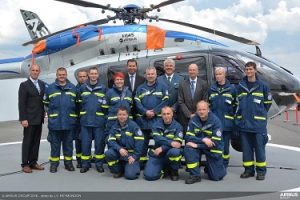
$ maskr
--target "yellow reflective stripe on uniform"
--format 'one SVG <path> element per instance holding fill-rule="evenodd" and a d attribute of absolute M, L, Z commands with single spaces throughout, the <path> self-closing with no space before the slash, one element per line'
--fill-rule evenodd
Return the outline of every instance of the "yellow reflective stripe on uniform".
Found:
<path fill-rule="evenodd" d="M 272 101 L 264 101 L 264 104 L 272 104 Z"/>
<path fill-rule="evenodd" d="M 173 157 L 169 157 L 169 160 L 172 161 L 177 161 L 177 162 L 181 160 L 182 156 L 181 155 L 179 156 Z"/>
<path fill-rule="evenodd" d="M 161 96 L 164 94 L 161 92 L 153 92 L 152 94 L 154 95 Z"/>
<path fill-rule="evenodd" d="M 47 101 L 43 100 L 44 105 L 45 104 L 49 104 L 49 101 Z"/>
<path fill-rule="evenodd" d="M 76 157 L 81 157 L 82 155 L 82 153 L 76 153 Z"/>
<path fill-rule="evenodd" d="M 138 101 L 142 101 L 137 97 L 133 98 Z"/>
<path fill-rule="evenodd" d="M 239 97 L 246 96 L 248 94 L 246 93 L 241 93 L 237 96 Z"/>
<path fill-rule="evenodd" d="M 116 137 L 121 137 L 121 134 L 115 134 Z"/>
<path fill-rule="evenodd" d="M 82 91 L 81 96 L 86 96 L 91 94 L 91 92 L 83 92 Z"/>
<path fill-rule="evenodd" d="M 53 93 L 49 95 L 49 98 L 55 97 L 56 96 L 61 95 L 61 92 L 55 92 L 57 93 Z"/>
<path fill-rule="evenodd" d="M 230 155 L 228 154 L 226 155 L 224 154 L 222 155 L 223 159 L 229 159 L 230 157 Z"/>
<path fill-rule="evenodd" d="M 223 116 L 227 119 L 233 120 L 234 118 L 235 117 L 228 115 Z"/>
<path fill-rule="evenodd" d="M 105 104 L 102 104 L 101 107 L 104 108 L 109 108 L 109 106 Z"/>
<path fill-rule="evenodd" d="M 149 159 L 148 158 L 144 156 L 142 158 L 141 156 L 139 160 L 141 161 L 145 161 Z"/>
<path fill-rule="evenodd" d="M 162 100 L 169 99 L 169 96 L 164 96 L 162 99 Z"/>
<path fill-rule="evenodd" d="M 135 136 L 134 139 L 137 140 L 144 140 L 144 137 L 139 137 Z"/>
<path fill-rule="evenodd" d="M 124 100 L 127 100 L 132 101 L 132 98 L 130 97 L 125 97 Z"/>
<path fill-rule="evenodd" d="M 104 94 L 99 92 L 95 92 L 94 94 L 98 97 L 104 97 L 105 95 Z"/>
<path fill-rule="evenodd" d="M 58 162 L 60 159 L 60 157 L 49 157 L 49 160 L 54 162 Z"/>
<path fill-rule="evenodd" d="M 195 134 L 191 132 L 186 132 L 186 136 L 187 135 L 195 136 Z"/>
<path fill-rule="evenodd" d="M 50 114 L 49 117 L 57 117 L 58 115 L 58 113 L 53 113 L 55 114 Z"/>
<path fill-rule="evenodd" d="M 100 112 L 96 112 L 96 115 L 99 116 L 104 116 L 104 113 Z"/>
<path fill-rule="evenodd" d="M 238 117 L 237 115 L 237 119 L 241 119 L 242 117 L 240 114 Z"/>
<path fill-rule="evenodd" d="M 120 161 L 118 160 L 113 160 L 115 161 L 111 161 L 107 162 L 109 166 L 112 166 L 118 163 Z"/>
<path fill-rule="evenodd" d="M 197 128 L 194 128 L 195 133 L 196 132 L 201 130 Z"/>
<path fill-rule="evenodd" d="M 108 141 L 115 140 L 117 139 L 114 137 L 110 137 L 109 136 Z"/>
<path fill-rule="evenodd" d="M 214 135 L 211 139 L 219 141 L 221 141 L 221 137 L 215 137 Z"/>
<path fill-rule="evenodd" d="M 162 134 L 155 132 L 154 131 L 153 136 L 160 136 Z"/>
<path fill-rule="evenodd" d="M 254 116 L 254 119 L 261 120 L 266 120 L 266 117 L 256 116 Z"/>
<path fill-rule="evenodd" d="M 174 135 L 170 134 L 166 135 L 167 138 L 174 138 Z"/>
<path fill-rule="evenodd" d="M 72 95 L 70 96 L 76 97 L 76 94 L 72 92 L 67 92 L 64 94 L 68 95 Z"/>
<path fill-rule="evenodd" d="M 187 168 L 191 169 L 196 168 L 199 164 L 200 163 L 197 162 L 193 163 L 187 164 Z"/>
<path fill-rule="evenodd" d="M 265 162 L 256 162 L 256 166 L 259 167 L 266 167 L 267 163 Z"/>
<path fill-rule="evenodd" d="M 128 149 L 127 151 L 131 153 L 135 152 L 134 151 L 133 149 Z"/>
<path fill-rule="evenodd" d="M 82 154 L 81 159 L 84 160 L 88 160 L 92 157 L 90 156 L 83 156 Z"/>
<path fill-rule="evenodd" d="M 218 93 L 212 93 L 209 98 L 210 99 L 218 95 Z"/>
<path fill-rule="evenodd" d="M 94 157 L 97 159 L 104 159 L 105 157 L 105 155 L 103 154 L 98 154 L 97 156 L 97 153 Z"/>
<path fill-rule="evenodd" d="M 64 160 L 71 161 L 72 159 L 72 157 L 66 156 L 64 156 Z"/>
<path fill-rule="evenodd" d="M 220 150 L 216 150 L 212 149 L 209 151 L 213 153 L 223 154 L 224 153 Z"/>
<path fill-rule="evenodd" d="M 227 97 L 232 98 L 232 95 L 228 93 L 225 93 L 221 95 Z"/>
<path fill-rule="evenodd" d="M 76 114 L 72 114 L 72 113 L 68 115 L 71 117 L 78 117 L 78 115 Z"/>
<path fill-rule="evenodd" d="M 263 93 L 257 92 L 252 93 L 253 96 L 263 97 Z"/>
<path fill-rule="evenodd" d="M 243 162 L 243 166 L 247 167 L 252 166 L 254 165 L 254 161 L 249 161 L 247 162 Z"/>
<path fill-rule="evenodd" d="M 124 133 L 128 136 L 132 136 L 134 134 L 130 132 L 125 131 L 127 132 Z"/>
<path fill-rule="evenodd" d="M 176 137 L 172 140 L 174 140 L 182 142 L 184 140 L 182 138 Z"/>
<path fill-rule="evenodd" d="M 113 120 L 117 119 L 117 116 L 111 116 L 107 118 L 109 119 L 107 120 Z"/>
<path fill-rule="evenodd" d="M 210 135 L 212 134 L 212 131 L 206 130 L 202 131 Z"/>
<path fill-rule="evenodd" d="M 109 100 L 113 101 L 118 100 L 121 98 L 119 97 L 114 97 Z"/>
<path fill-rule="evenodd" d="M 80 112 L 80 115 L 84 115 L 88 112 L 85 111 L 84 112 Z"/>

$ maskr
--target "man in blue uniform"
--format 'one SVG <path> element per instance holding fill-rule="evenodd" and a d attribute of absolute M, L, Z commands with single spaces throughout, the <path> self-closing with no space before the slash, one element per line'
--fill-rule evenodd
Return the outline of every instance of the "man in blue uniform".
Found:
<path fill-rule="evenodd" d="M 123 107 L 120 107 L 117 112 L 117 122 L 111 127 L 108 142 L 108 149 L 105 153 L 108 166 L 113 174 L 113 178 L 119 178 L 124 174 L 125 178 L 131 180 L 137 179 L 139 175 L 140 171 L 139 159 L 142 153 L 144 138 L 142 132 L 137 124 L 129 118 L 127 108 Z"/>
<path fill-rule="evenodd" d="M 225 68 L 221 67 L 217 67 L 215 70 L 215 77 L 216 81 L 211 87 L 209 91 L 209 98 L 210 108 L 213 113 L 217 115 L 221 122 L 223 126 L 223 131 L 224 151 L 223 155 L 224 161 L 224 165 L 227 169 L 228 165 L 230 156 L 229 152 L 230 142 L 230 138 L 234 129 L 234 118 L 236 106 L 236 90 L 234 86 L 230 84 L 230 83 L 226 78 Z"/>
<path fill-rule="evenodd" d="M 272 96 L 267 85 L 257 77 L 256 72 L 256 63 L 252 62 L 248 62 L 245 66 L 245 70 L 246 76 L 240 82 L 237 88 L 238 101 L 237 118 L 237 125 L 240 130 L 242 150 L 243 150 L 243 164 L 245 171 L 241 174 L 240 178 L 247 178 L 255 176 L 255 166 L 256 168 L 257 175 L 256 178 L 258 180 L 264 180 L 266 172 L 266 161 L 265 146 L 268 140 L 267 131 L 267 113 L 272 103 Z M 254 159 L 254 153 L 255 157 L 256 161 Z"/>
<path fill-rule="evenodd" d="M 153 125 L 161 116 L 161 108 L 167 105 L 168 101 L 168 94 L 167 87 L 163 84 L 160 83 L 156 80 L 157 76 L 156 70 L 153 66 L 146 69 L 146 82 L 139 86 L 136 92 L 135 99 L 136 107 L 138 112 L 136 120 L 138 125 L 140 126 L 143 132 L 145 138 L 144 143 L 143 153 L 140 159 L 142 163 L 141 167 L 142 169 L 147 159 L 147 153 L 148 147 L 151 131 Z"/>
<path fill-rule="evenodd" d="M 87 172 L 91 166 L 91 147 L 92 141 L 94 138 L 95 152 L 94 151 L 96 170 L 100 173 L 104 172 L 103 164 L 105 156 L 104 154 L 105 142 L 105 125 L 107 108 L 108 108 L 105 97 L 106 89 L 104 85 L 102 85 L 98 79 L 99 75 L 98 69 L 95 67 L 89 68 L 88 75 L 89 79 L 87 80 L 85 84 L 81 86 L 79 93 L 79 101 L 81 106 L 80 115 L 81 132 L 82 152 L 82 158 L 81 156 L 82 164 L 81 173 Z"/>
<path fill-rule="evenodd" d="M 176 113 L 178 110 L 178 90 L 180 82 L 183 80 L 183 77 L 175 73 L 175 62 L 173 59 L 169 58 L 167 58 L 164 62 L 164 68 L 165 74 L 158 77 L 158 81 L 166 85 L 168 89 L 169 97 L 168 106 L 172 107 L 174 114 L 175 119 L 176 117 Z"/>
<path fill-rule="evenodd" d="M 124 81 L 125 75 L 121 72 L 116 72 L 113 77 L 114 83 L 114 85 L 108 90 L 106 94 L 107 104 L 109 106 L 108 111 L 106 129 L 107 134 L 112 126 L 117 120 L 117 113 L 119 108 L 122 107 L 126 108 L 127 112 L 132 119 L 132 116 L 130 116 L 131 110 L 133 103 L 132 98 L 132 94 L 128 87 L 124 85 Z"/>
<path fill-rule="evenodd" d="M 50 164 L 50 172 L 53 173 L 57 172 L 57 168 L 59 164 L 60 156 L 61 143 L 62 143 L 64 159 L 65 168 L 69 171 L 75 171 L 74 167 L 72 163 L 73 145 L 72 130 L 73 132 L 76 122 L 77 118 L 76 109 L 76 88 L 72 83 L 67 80 L 67 73 L 66 69 L 61 67 L 57 69 L 56 75 L 57 79 L 54 83 L 50 84 L 46 90 L 44 100 L 45 105 L 48 107 L 48 123 L 49 133 L 47 138 L 50 143 L 51 147 Z"/>
<path fill-rule="evenodd" d="M 162 113 L 162 119 L 160 119 L 153 125 L 152 132 L 153 137 L 155 144 L 153 148 L 149 152 L 149 159 L 146 165 L 144 172 L 145 179 L 150 181 L 159 179 L 163 175 L 162 172 L 164 173 L 170 171 L 170 176 L 172 181 L 177 181 L 179 177 L 178 172 L 182 156 L 181 144 L 183 140 L 183 136 L 182 127 L 173 117 L 173 109 L 167 106 L 162 108 L 161 115 Z"/>
<path fill-rule="evenodd" d="M 224 167 L 222 154 L 223 152 L 222 129 L 221 123 L 217 116 L 213 113 L 209 111 L 209 104 L 205 101 L 201 101 L 197 103 L 197 110 L 195 115 L 191 119 L 188 125 L 188 128 L 185 136 L 185 140 L 186 144 L 184 150 L 184 154 L 186 161 L 187 167 L 189 170 L 190 174 L 189 178 L 186 179 L 185 184 L 191 184 L 201 181 L 200 170 L 200 165 L 201 155 L 205 153 L 207 164 L 207 171 L 209 179 L 216 181 L 222 180 L 226 173 L 225 167 Z"/>
<path fill-rule="evenodd" d="M 80 106 L 79 102 L 77 102 L 76 109 L 77 109 L 77 113 L 78 117 L 77 122 L 75 128 L 73 132 L 73 140 L 75 140 L 76 157 L 77 163 L 77 168 L 81 168 L 82 167 L 81 160 L 82 153 L 81 146 L 81 141 L 79 137 L 80 133 L 80 117 L 79 119 L 80 111 Z M 78 83 L 76 86 L 76 90 L 78 94 L 81 85 L 83 85 L 88 78 L 87 73 L 87 71 L 83 69 L 80 69 L 77 74 L 77 79 Z"/>

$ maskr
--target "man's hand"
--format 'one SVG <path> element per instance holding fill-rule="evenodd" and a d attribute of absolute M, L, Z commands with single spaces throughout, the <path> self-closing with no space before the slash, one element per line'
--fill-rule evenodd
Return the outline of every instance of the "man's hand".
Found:
<path fill-rule="evenodd" d="M 146 113 L 147 118 L 151 119 L 152 118 L 156 115 L 155 114 L 153 110 L 147 110 Z"/>
<path fill-rule="evenodd" d="M 176 141 L 172 141 L 171 144 L 172 147 L 175 148 L 179 149 L 181 147 L 181 143 L 180 143 Z"/>
<path fill-rule="evenodd" d="M 157 156 L 163 151 L 162 148 L 163 147 L 160 147 L 154 150 L 154 154 Z"/>
<path fill-rule="evenodd" d="M 122 148 L 119 150 L 120 155 L 123 157 L 128 156 L 128 151 L 126 149 Z"/>
<path fill-rule="evenodd" d="M 216 145 L 215 144 L 210 138 L 208 138 L 206 137 L 201 140 L 210 148 Z"/>
<path fill-rule="evenodd" d="M 131 156 L 128 157 L 128 162 L 129 164 L 133 164 L 135 161 L 135 159 Z"/>
<path fill-rule="evenodd" d="M 199 146 L 195 143 L 193 142 L 190 142 L 186 143 L 186 146 L 194 148 L 197 148 Z"/>
<path fill-rule="evenodd" d="M 27 126 L 29 125 L 27 120 L 23 120 L 22 122 L 21 120 L 21 125 L 25 128 L 29 127 Z"/>

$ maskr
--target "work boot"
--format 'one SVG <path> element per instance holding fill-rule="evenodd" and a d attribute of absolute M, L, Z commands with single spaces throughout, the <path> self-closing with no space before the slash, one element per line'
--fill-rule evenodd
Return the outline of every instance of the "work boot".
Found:
<path fill-rule="evenodd" d="M 123 175 L 123 173 L 119 172 L 120 173 L 115 173 L 113 176 L 113 178 L 121 178 Z"/>
<path fill-rule="evenodd" d="M 243 172 L 240 176 L 240 178 L 244 178 L 243 179 L 245 178 L 254 177 L 254 173 L 246 172 L 247 171 Z"/>
<path fill-rule="evenodd" d="M 171 180 L 174 181 L 178 181 L 179 179 L 179 177 L 178 170 L 171 170 L 170 175 Z"/>
<path fill-rule="evenodd" d="M 96 170 L 100 173 L 103 173 L 104 171 L 104 169 L 102 165 L 98 166 L 96 166 Z"/>
<path fill-rule="evenodd" d="M 201 181 L 201 177 L 199 176 L 188 176 L 190 177 L 185 180 L 185 184 L 193 184 L 197 182 L 200 182 Z"/>
<path fill-rule="evenodd" d="M 68 164 L 66 164 L 65 167 L 66 170 L 71 171 L 75 171 L 75 169 L 72 163 Z"/>
<path fill-rule="evenodd" d="M 90 168 L 85 167 L 84 167 L 80 169 L 80 173 L 85 173 L 90 170 L 88 169 Z"/>
<path fill-rule="evenodd" d="M 56 173 L 57 171 L 57 166 L 53 165 L 50 165 L 50 171 L 49 169 L 50 173 Z"/>
<path fill-rule="evenodd" d="M 264 180 L 265 179 L 265 175 L 263 174 L 258 173 L 256 177 L 256 180 Z"/>
<path fill-rule="evenodd" d="M 77 163 L 76 168 L 82 168 L 81 158 L 77 158 Z"/>

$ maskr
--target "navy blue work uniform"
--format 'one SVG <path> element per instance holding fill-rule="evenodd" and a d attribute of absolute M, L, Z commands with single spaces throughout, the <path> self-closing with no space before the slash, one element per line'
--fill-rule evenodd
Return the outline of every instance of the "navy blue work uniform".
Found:
<path fill-rule="evenodd" d="M 48 125 L 49 133 L 47 138 L 50 143 L 51 147 L 51 151 L 50 160 L 51 165 L 57 167 L 59 164 L 60 157 L 61 143 L 63 148 L 64 161 L 65 165 L 72 164 L 73 144 L 72 132 L 75 126 L 77 118 L 76 107 L 76 89 L 74 85 L 68 81 L 65 86 L 60 86 L 57 80 L 48 86 L 45 93 L 44 100 L 45 105 L 48 107 Z"/>
<path fill-rule="evenodd" d="M 120 173 L 124 173 L 124 178 L 131 180 L 138 178 L 140 171 L 139 159 L 142 153 L 144 138 L 143 134 L 139 127 L 135 122 L 130 119 L 128 119 L 127 123 L 122 127 L 118 121 L 111 127 L 109 134 L 108 143 L 108 149 L 105 153 L 106 159 L 109 167 L 112 173 L 116 174 Z M 128 156 L 122 157 L 119 152 L 121 148 L 122 148 L 128 151 Z M 131 156 L 136 160 L 131 164 L 128 163 L 128 157 Z"/>
<path fill-rule="evenodd" d="M 106 114 L 108 106 L 107 105 L 105 96 L 106 90 L 105 86 L 98 82 L 94 85 L 91 85 L 89 81 L 88 81 L 80 87 L 79 97 L 79 101 L 81 106 L 80 115 L 81 130 L 80 137 L 82 144 L 82 168 L 88 169 L 91 165 L 91 147 L 92 141 L 94 138 L 95 151 L 94 153 L 96 168 L 103 166 L 104 159 L 105 157 L 104 153 L 105 143 L 105 130 Z"/>
<path fill-rule="evenodd" d="M 169 96 L 168 97 L 168 92 L 167 87 L 163 84 L 157 81 L 153 85 L 149 86 L 146 82 L 141 85 L 137 88 L 135 99 L 135 101 L 136 107 L 138 112 L 136 120 L 138 125 L 140 126 L 144 134 L 145 139 L 144 142 L 143 155 L 142 153 L 141 161 L 146 161 L 147 159 L 147 154 L 150 137 L 151 131 L 152 128 L 154 123 L 161 117 L 161 109 L 165 106 L 167 105 Z M 147 110 L 151 110 L 153 109 L 155 113 L 155 115 L 153 118 L 149 119 L 147 118 L 146 113 Z"/>
<path fill-rule="evenodd" d="M 152 132 L 153 138 L 155 142 L 153 149 L 150 149 L 148 155 L 149 155 L 149 159 L 147 163 L 144 171 L 144 175 L 146 180 L 157 180 L 162 176 L 164 172 L 163 170 L 173 170 L 177 171 L 180 167 L 182 155 L 183 153 L 181 148 L 173 148 L 170 144 L 174 141 L 181 143 L 183 142 L 183 129 L 181 125 L 174 119 L 172 120 L 171 124 L 165 124 L 161 118 L 153 125 Z M 162 148 L 162 152 L 157 156 L 155 155 L 153 151 L 160 147 Z"/>
<path fill-rule="evenodd" d="M 113 84 L 113 87 L 108 90 L 106 94 L 107 105 L 109 106 L 108 109 L 107 121 L 106 128 L 106 133 L 108 134 L 111 127 L 117 120 L 117 113 L 119 108 L 122 107 L 126 108 L 128 114 L 132 119 L 131 112 L 132 107 L 133 103 L 132 98 L 132 93 L 126 85 L 123 89 L 124 90 L 118 90 Z"/>
<path fill-rule="evenodd" d="M 243 153 L 243 165 L 245 168 L 245 172 L 254 175 L 255 171 L 254 167 L 256 166 L 256 170 L 258 174 L 262 175 L 266 175 L 266 161 L 265 146 L 268 140 L 267 131 L 267 113 L 271 106 L 272 102 L 272 96 L 267 85 L 256 76 L 256 82 L 248 82 L 247 77 L 243 78 L 240 82 L 237 88 L 238 100 L 237 116 L 236 123 L 240 131 L 241 137 L 241 142 Z M 254 152 L 255 153 L 256 163 L 254 160 Z"/>
<path fill-rule="evenodd" d="M 212 85 L 209 91 L 209 98 L 210 108 L 213 113 L 217 115 L 217 116 L 220 120 L 223 126 L 223 133 L 222 133 L 224 144 L 224 150 L 223 154 L 224 162 L 224 166 L 227 168 L 229 162 L 230 156 L 229 151 L 230 143 L 230 139 L 235 127 L 234 122 L 235 113 L 236 107 L 236 90 L 234 86 L 230 84 L 231 83 L 227 80 L 226 80 L 224 85 L 219 85 L 217 82 Z"/>
<path fill-rule="evenodd" d="M 192 142 L 197 144 L 197 148 L 194 148 L 187 146 L 184 147 L 184 154 L 186 161 L 187 167 L 189 170 L 191 176 L 200 177 L 200 164 L 199 162 L 203 153 L 206 157 L 208 174 L 209 179 L 216 181 L 222 180 L 226 174 L 226 170 L 223 163 L 223 156 L 222 158 L 223 151 L 222 130 L 222 126 L 220 121 L 214 113 L 210 112 L 208 114 L 208 118 L 206 121 L 202 121 L 198 114 L 191 118 L 188 127 L 185 137 L 185 143 Z M 210 138 L 214 143 L 216 145 L 210 148 L 201 140 L 206 137 Z"/>
<path fill-rule="evenodd" d="M 176 119 L 176 115 L 178 110 L 178 90 L 180 82 L 184 79 L 183 77 L 175 73 L 174 72 L 172 77 L 167 75 L 167 74 L 162 75 L 158 77 L 158 81 L 166 85 L 168 89 L 169 98 L 168 102 L 168 106 L 172 107 L 174 111 L 175 117 Z"/>

